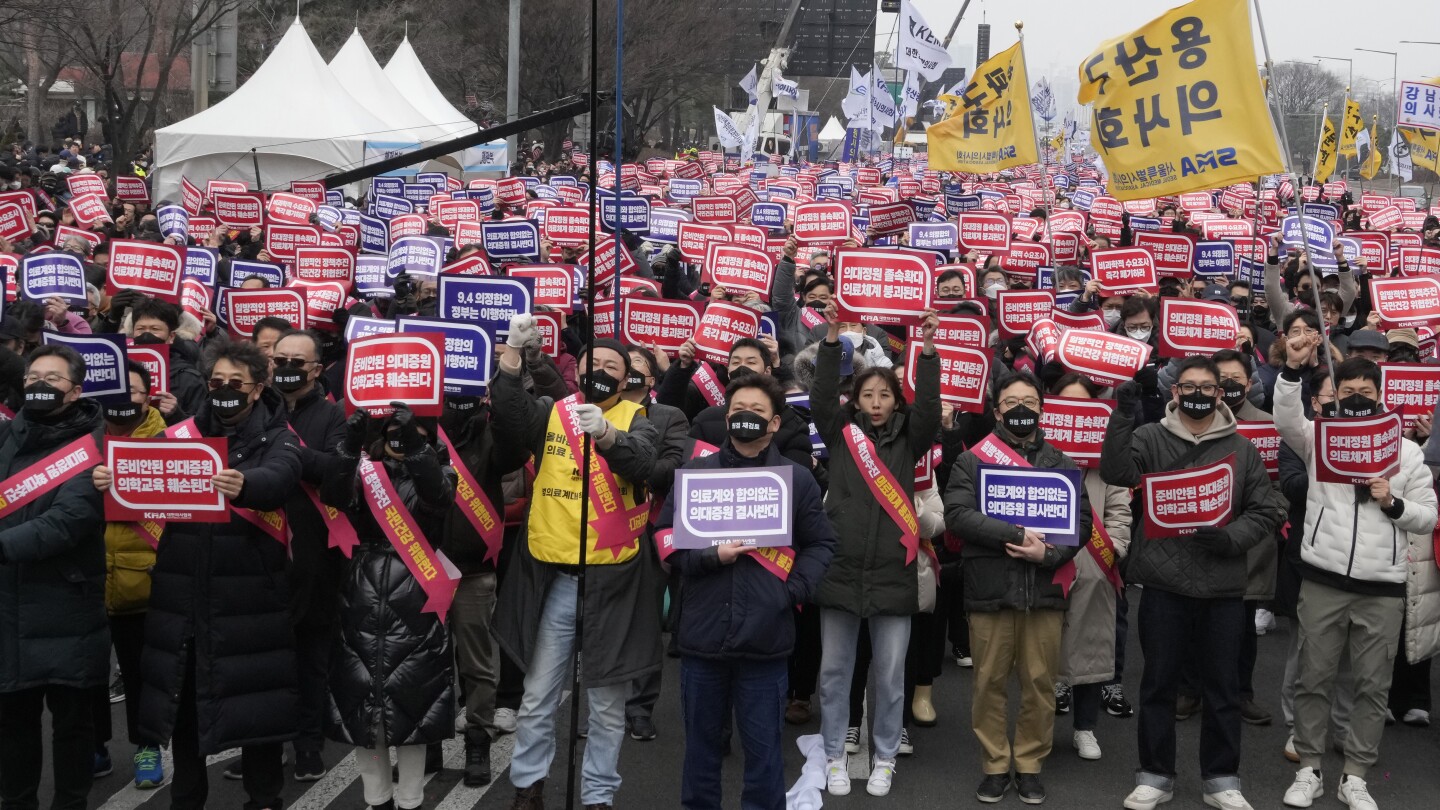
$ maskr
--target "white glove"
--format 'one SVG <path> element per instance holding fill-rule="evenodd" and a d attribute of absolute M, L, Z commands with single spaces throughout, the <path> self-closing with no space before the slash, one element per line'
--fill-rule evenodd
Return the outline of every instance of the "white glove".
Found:
<path fill-rule="evenodd" d="M 532 314 L 522 313 L 513 316 L 510 320 L 509 329 L 506 345 L 513 348 L 522 349 L 529 347 L 540 347 L 541 338 L 536 320 Z"/>
<path fill-rule="evenodd" d="M 581 429 L 595 439 L 601 438 L 609 427 L 601 409 L 595 404 L 576 404 L 573 409 L 578 423 Z"/>

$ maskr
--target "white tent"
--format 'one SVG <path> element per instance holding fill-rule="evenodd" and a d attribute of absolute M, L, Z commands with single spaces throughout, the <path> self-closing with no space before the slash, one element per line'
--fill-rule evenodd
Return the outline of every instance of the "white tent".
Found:
<path fill-rule="evenodd" d="M 392 137 L 392 126 L 353 98 L 324 62 L 297 18 L 260 68 L 229 97 L 207 110 L 155 132 L 155 199 L 177 199 L 182 175 L 201 186 L 208 179 L 233 179 L 255 184 L 257 163 L 262 190 L 287 189 L 292 180 L 317 180 L 334 171 L 356 167 L 363 161 L 365 141 Z M 402 139 L 414 140 L 414 133 L 399 133 Z"/>
<path fill-rule="evenodd" d="M 844 140 L 846 133 L 846 128 L 837 118 L 832 116 L 825 126 L 818 134 L 818 140 L 822 142 Z"/>
<path fill-rule="evenodd" d="M 435 126 L 425 114 L 416 109 L 406 97 L 391 81 L 374 58 L 357 28 L 330 62 L 330 70 L 350 94 L 363 106 L 390 124 L 395 133 L 378 135 L 375 140 L 398 141 L 406 140 L 406 133 L 413 133 L 414 139 L 427 144 L 452 137 L 447 129 Z"/>
<path fill-rule="evenodd" d="M 452 138 L 473 133 L 479 130 L 477 125 L 449 103 L 430 77 L 409 42 L 407 36 L 400 44 L 383 71 L 397 90 L 436 127 Z"/>

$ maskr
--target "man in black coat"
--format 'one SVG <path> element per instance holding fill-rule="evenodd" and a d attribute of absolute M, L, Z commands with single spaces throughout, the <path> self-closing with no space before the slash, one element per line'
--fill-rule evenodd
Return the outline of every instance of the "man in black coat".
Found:
<path fill-rule="evenodd" d="M 104 604 L 105 555 L 102 498 L 82 466 L 76 466 L 62 484 L 25 503 L 16 498 L 0 507 L 0 760 L 0 803 L 7 807 L 35 807 L 42 774 L 42 716 L 47 705 L 52 717 L 54 808 L 84 810 L 91 783 L 95 746 L 90 692 L 108 681 L 110 634 Z M 9 490 L 41 460 L 77 440 L 101 430 L 100 408 L 94 401 L 80 398 L 85 361 L 69 347 L 47 346 L 32 351 L 24 377 L 25 402 L 15 419 L 0 423 L 0 487 Z"/>
<path fill-rule="evenodd" d="M 198 413 L 206 393 L 204 381 L 195 365 L 198 349 L 192 341 L 176 340 L 176 331 L 180 325 L 181 310 L 173 304 L 141 296 L 133 308 L 132 339 L 136 345 L 169 344 L 168 379 L 168 390 L 177 399 L 180 409 L 186 414 Z"/>

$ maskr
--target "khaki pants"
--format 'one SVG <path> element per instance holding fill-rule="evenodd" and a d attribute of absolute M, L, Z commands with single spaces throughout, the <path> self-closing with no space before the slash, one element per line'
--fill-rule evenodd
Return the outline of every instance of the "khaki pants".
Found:
<path fill-rule="evenodd" d="M 1059 610 L 1001 611 L 969 614 L 971 649 L 974 660 L 972 725 L 983 752 L 983 772 L 988 775 L 1009 773 L 1013 757 L 1015 772 L 1037 775 L 1051 750 L 1055 710 L 1054 684 L 1060 665 L 1060 650 L 1064 612 Z M 1007 688 L 1012 670 L 1019 678 L 1020 704 L 1013 747 L 1007 731 Z"/>

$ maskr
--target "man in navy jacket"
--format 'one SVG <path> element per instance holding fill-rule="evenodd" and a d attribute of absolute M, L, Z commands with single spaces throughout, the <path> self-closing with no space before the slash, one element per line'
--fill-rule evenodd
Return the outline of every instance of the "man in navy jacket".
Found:
<path fill-rule="evenodd" d="M 832 557 L 836 538 L 823 509 L 821 492 L 808 470 L 785 458 L 770 442 L 780 425 L 785 402 L 781 386 L 770 375 L 756 374 L 731 382 L 726 393 L 727 437 L 719 452 L 687 462 L 685 469 L 706 469 L 791 466 L 792 540 L 789 549 L 761 549 L 736 540 L 701 549 L 673 550 L 666 559 L 682 576 L 677 645 L 681 654 L 681 684 L 686 740 L 681 803 L 688 810 L 720 810 L 723 729 L 734 705 L 745 750 L 744 807 L 784 810 L 787 784 L 783 773 L 782 728 L 788 685 L 787 660 L 795 640 L 794 607 L 807 601 L 819 584 Z M 674 514 L 674 489 L 655 524 L 662 557 L 669 550 Z"/>

